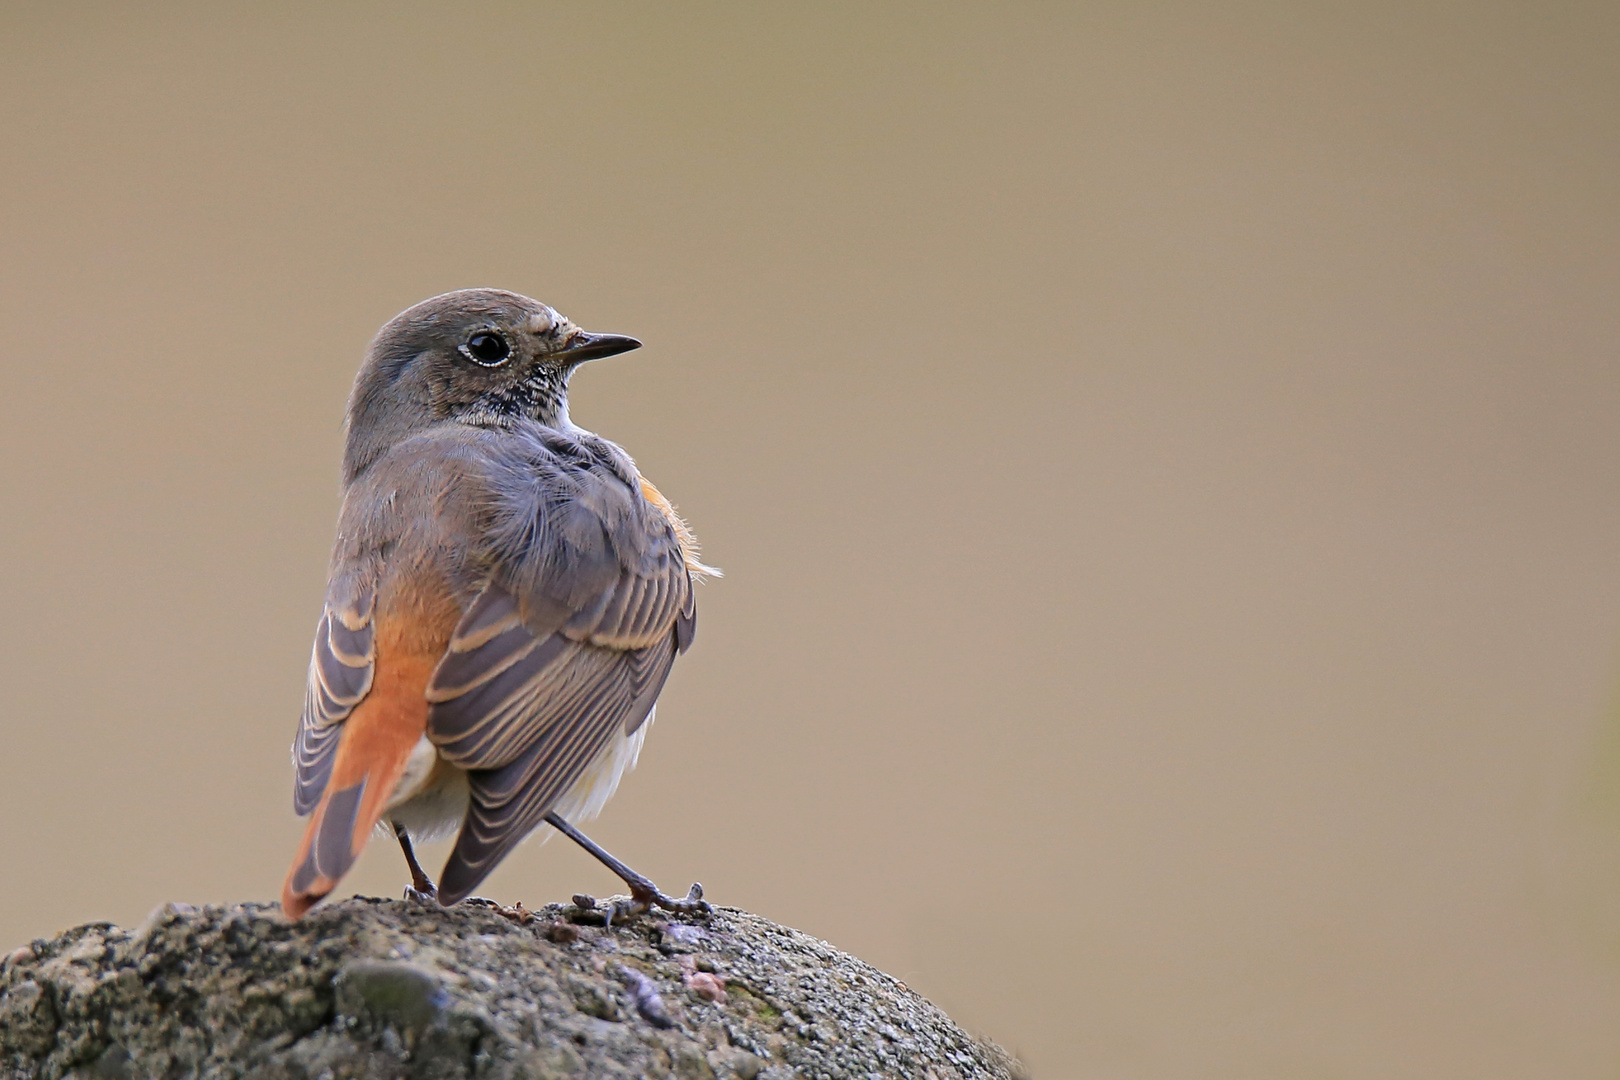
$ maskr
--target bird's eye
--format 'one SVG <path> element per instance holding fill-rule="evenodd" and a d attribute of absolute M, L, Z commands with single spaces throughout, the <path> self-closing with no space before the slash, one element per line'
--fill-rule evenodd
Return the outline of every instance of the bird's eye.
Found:
<path fill-rule="evenodd" d="M 480 332 L 472 336 L 461 347 L 460 351 L 474 362 L 487 367 L 498 366 L 506 361 L 510 354 L 510 346 L 504 337 L 499 334 L 490 332 Z"/>

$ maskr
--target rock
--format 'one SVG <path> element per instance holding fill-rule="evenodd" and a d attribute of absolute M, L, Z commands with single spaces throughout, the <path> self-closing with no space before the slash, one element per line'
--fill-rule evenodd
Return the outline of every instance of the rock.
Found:
<path fill-rule="evenodd" d="M 134 931 L 96 922 L 14 951 L 0 959 L 0 1076 L 25 1079 L 198 1077 L 279 1080 L 420 1078 L 424 1080 L 547 1080 L 628 1077 L 770 1080 L 932 1076 L 938 1080 L 1011 1080 L 1024 1074 L 1004 1051 L 966 1035 L 939 1010 L 896 980 L 814 938 L 735 909 L 718 908 L 708 917 L 627 920 L 605 928 L 600 907 L 553 905 L 535 912 L 464 904 L 448 910 L 416 903 L 358 898 L 318 908 L 297 925 L 287 922 L 274 905 L 159 908 Z"/>
<path fill-rule="evenodd" d="M 385 1027 L 394 1026 L 396 1030 L 414 1035 L 442 1022 L 452 1000 L 436 975 L 413 964 L 400 961 L 360 959 L 343 964 L 334 980 L 335 1000 L 338 1017 Z"/>

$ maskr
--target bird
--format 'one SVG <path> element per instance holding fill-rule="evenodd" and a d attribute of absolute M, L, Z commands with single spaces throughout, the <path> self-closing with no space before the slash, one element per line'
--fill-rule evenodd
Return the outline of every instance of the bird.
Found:
<path fill-rule="evenodd" d="M 548 305 L 518 293 L 480 288 L 445 293 L 411 306 L 384 325 L 369 346 L 347 403 L 339 520 L 294 749 L 294 810 L 309 820 L 282 889 L 282 910 L 296 920 L 333 890 L 375 832 L 393 829 L 412 877 L 407 895 L 449 906 L 466 898 L 519 842 L 544 823 L 571 837 L 624 879 L 632 895 L 607 912 L 707 911 L 700 884 L 673 898 L 580 833 L 574 822 L 596 816 L 636 760 L 672 663 L 691 646 L 696 626 L 695 583 L 719 573 L 702 562 L 691 529 L 621 448 L 570 421 L 569 378 L 582 363 L 640 348 L 636 338 L 584 331 Z M 460 831 L 436 884 L 421 868 L 412 843 Z"/>

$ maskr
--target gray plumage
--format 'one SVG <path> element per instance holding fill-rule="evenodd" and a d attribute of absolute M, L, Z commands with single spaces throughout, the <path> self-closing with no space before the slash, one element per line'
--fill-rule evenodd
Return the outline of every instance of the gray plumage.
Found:
<path fill-rule="evenodd" d="M 366 735 L 343 736 L 346 725 L 378 730 L 376 759 L 399 751 L 389 724 L 409 709 L 363 705 L 388 693 L 426 707 L 425 735 L 438 753 L 432 776 L 404 777 L 383 814 L 451 777 L 467 791 L 465 819 L 439 886 L 441 903 L 452 903 L 468 894 L 592 766 L 645 721 L 678 653 L 690 645 L 695 627 L 694 573 L 705 573 L 683 525 L 617 445 L 573 425 L 567 415 L 567 377 L 581 361 L 637 347 L 633 339 L 586 335 L 553 310 L 525 297 L 495 290 L 468 290 L 427 300 L 392 320 L 375 338 L 350 399 L 343 470 L 344 495 L 325 606 L 317 631 L 304 712 L 294 749 L 296 810 L 345 811 L 312 824 L 303 859 L 288 880 L 299 894 L 342 875 L 359 848 L 332 838 L 360 827 L 364 803 L 339 793 L 382 781 L 376 766 L 359 759 Z M 419 652 L 432 665 L 425 686 L 398 688 Z M 496 335 L 509 354 L 491 364 L 499 348 L 478 335 Z"/>

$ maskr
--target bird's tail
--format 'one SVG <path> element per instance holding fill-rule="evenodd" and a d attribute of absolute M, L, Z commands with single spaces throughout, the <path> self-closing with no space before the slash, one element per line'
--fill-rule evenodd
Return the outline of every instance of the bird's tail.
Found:
<path fill-rule="evenodd" d="M 428 705 L 422 690 L 426 676 L 387 678 L 380 668 L 370 693 L 346 721 L 327 787 L 311 818 L 282 890 L 282 909 L 288 917 L 298 919 L 333 889 L 359 856 L 405 769 L 411 751 L 425 731 Z"/>

